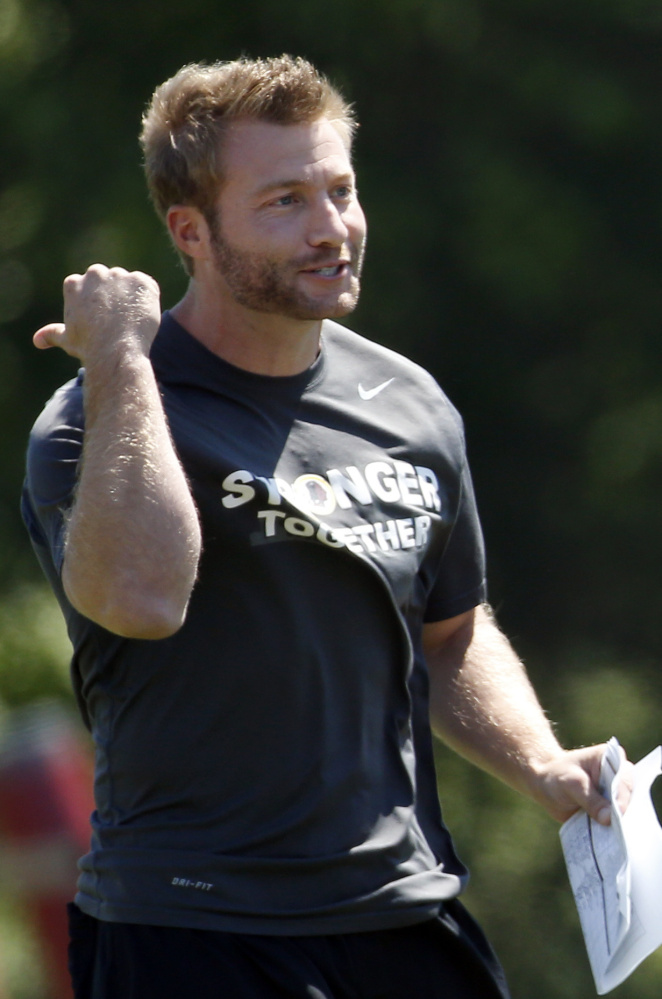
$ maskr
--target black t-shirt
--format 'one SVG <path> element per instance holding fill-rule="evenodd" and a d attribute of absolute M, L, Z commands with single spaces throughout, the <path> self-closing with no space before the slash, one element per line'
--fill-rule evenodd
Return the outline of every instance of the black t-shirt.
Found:
<path fill-rule="evenodd" d="M 84 431 L 81 375 L 58 391 L 37 421 L 31 437 L 23 510 L 35 550 L 62 606 L 74 648 L 72 673 L 77 699 L 96 746 L 95 795 L 91 850 L 82 860 L 76 903 L 97 918 L 264 933 L 337 933 L 401 925 L 425 918 L 459 890 L 464 873 L 439 814 L 427 711 L 427 677 L 421 653 L 421 624 L 460 614 L 484 600 L 484 556 L 459 417 L 430 375 L 406 359 L 332 322 L 324 322 L 321 353 L 309 370 L 297 376 L 272 378 L 234 368 L 211 353 L 166 314 L 151 353 L 169 424 L 202 518 L 204 550 L 186 621 L 174 636 L 160 641 L 127 640 L 111 634 L 73 611 L 63 594 L 60 578 L 64 517 L 72 497 Z"/>

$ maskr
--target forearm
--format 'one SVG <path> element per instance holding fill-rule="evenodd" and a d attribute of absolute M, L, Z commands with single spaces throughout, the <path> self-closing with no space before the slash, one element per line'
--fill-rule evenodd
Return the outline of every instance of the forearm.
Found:
<path fill-rule="evenodd" d="M 160 321 L 159 287 L 147 274 L 95 264 L 82 275 L 71 275 L 64 281 L 64 323 L 52 323 L 39 329 L 32 338 L 39 349 L 58 347 L 80 360 L 85 368 L 84 392 L 85 428 L 82 459 L 73 504 L 68 516 L 62 577 L 67 597 L 78 611 L 109 630 L 129 638 L 163 638 L 181 627 L 195 579 L 201 544 L 197 511 L 170 437 L 149 355 Z"/>
<path fill-rule="evenodd" d="M 463 756 L 504 781 L 517 790 L 537 797 L 537 775 L 540 767 L 563 753 L 522 665 L 508 641 L 496 626 L 487 609 L 478 607 L 474 618 L 456 632 L 442 648 L 428 652 L 431 692 L 431 722 L 436 734 Z"/>
<path fill-rule="evenodd" d="M 86 424 L 82 464 L 74 502 L 67 525 L 63 581 L 69 599 L 79 611 L 110 630 L 129 637 L 158 638 L 174 632 L 181 625 L 195 578 L 200 549 L 200 533 L 197 515 L 188 485 L 172 444 L 150 362 L 142 352 L 134 350 L 107 356 L 86 368 L 84 388 Z"/>
<path fill-rule="evenodd" d="M 507 639 L 498 629 L 488 608 L 478 607 L 474 612 L 424 627 L 424 645 L 430 678 L 431 724 L 438 735 L 460 754 L 542 805 L 553 818 L 563 822 L 581 807 L 602 824 L 610 824 L 610 805 L 599 792 L 600 770 L 604 744 L 568 751 L 561 747 L 539 702 L 523 667 Z M 632 785 L 632 765 L 626 763 L 618 793 L 619 806 L 625 810 Z"/>

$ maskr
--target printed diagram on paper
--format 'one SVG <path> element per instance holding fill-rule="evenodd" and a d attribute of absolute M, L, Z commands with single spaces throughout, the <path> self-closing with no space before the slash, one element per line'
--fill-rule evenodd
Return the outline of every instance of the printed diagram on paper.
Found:
<path fill-rule="evenodd" d="M 658 904 L 662 893 L 662 833 L 650 796 L 650 786 L 661 771 L 662 751 L 660 746 L 635 766 L 635 785 L 631 801 L 625 815 L 621 815 L 615 801 L 624 754 L 616 739 L 610 739 L 604 756 L 601 773 L 601 790 L 612 803 L 612 821 L 609 827 L 601 826 L 582 812 L 577 813 L 562 826 L 560 835 L 570 881 L 598 994 L 604 994 L 622 982 L 642 960 L 662 943 L 662 913 Z"/>

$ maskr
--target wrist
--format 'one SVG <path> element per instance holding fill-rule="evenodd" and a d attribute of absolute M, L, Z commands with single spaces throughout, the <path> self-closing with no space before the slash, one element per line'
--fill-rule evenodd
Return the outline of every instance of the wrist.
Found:
<path fill-rule="evenodd" d="M 91 422 L 99 412 L 107 411 L 109 405 L 116 414 L 137 404 L 144 413 L 149 409 L 148 401 L 150 397 L 158 398 L 158 389 L 149 357 L 140 350 L 132 348 L 120 351 L 116 349 L 95 353 L 87 358 L 84 364 L 83 385 L 83 393 L 87 427 L 91 427 Z"/>
<path fill-rule="evenodd" d="M 533 798 L 539 802 L 545 803 L 547 799 L 549 783 L 557 772 L 564 769 L 564 762 L 567 752 L 556 742 L 543 747 L 538 747 L 523 760 L 522 775 L 527 793 Z"/>

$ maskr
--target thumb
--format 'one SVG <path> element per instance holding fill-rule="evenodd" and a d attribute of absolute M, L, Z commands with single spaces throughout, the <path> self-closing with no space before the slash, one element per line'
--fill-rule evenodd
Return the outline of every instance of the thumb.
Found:
<path fill-rule="evenodd" d="M 610 825 L 614 805 L 598 791 L 592 784 L 582 805 L 582 806 L 595 821 L 604 826 Z M 634 766 L 629 760 L 624 759 L 621 766 L 615 791 L 615 805 L 621 814 L 625 812 L 629 804 L 634 784 Z"/>
<path fill-rule="evenodd" d="M 593 798 L 593 795 L 588 803 L 587 801 L 586 809 L 590 816 L 601 825 L 606 826 L 611 825 L 612 807 L 609 801 L 600 795 L 596 794 Z"/>
<path fill-rule="evenodd" d="M 574 788 L 567 788 L 568 794 L 562 808 L 557 812 L 556 817 L 563 822 L 575 812 L 580 809 L 587 813 L 590 817 L 603 826 L 609 826 L 611 822 L 611 803 L 598 792 L 594 787 L 583 782 L 578 782 Z"/>
<path fill-rule="evenodd" d="M 39 349 L 46 349 L 54 346 L 58 346 L 64 335 L 65 327 L 63 323 L 52 323 L 40 328 L 33 336 L 33 344 Z"/>
<path fill-rule="evenodd" d="M 577 781 L 573 787 L 568 788 L 577 805 L 599 824 L 605 826 L 609 826 L 611 822 L 611 805 L 608 799 L 603 796 L 593 782 L 589 774 L 584 773 Z"/>

